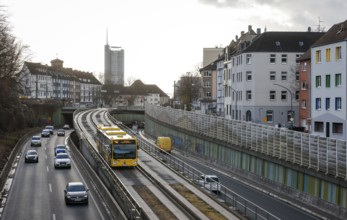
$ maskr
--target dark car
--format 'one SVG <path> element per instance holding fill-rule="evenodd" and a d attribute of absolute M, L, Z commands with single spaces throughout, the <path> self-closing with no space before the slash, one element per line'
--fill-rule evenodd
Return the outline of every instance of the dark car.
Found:
<path fill-rule="evenodd" d="M 31 162 L 35 162 L 38 163 L 39 159 L 39 158 L 38 154 L 36 150 L 28 150 L 25 154 L 25 163 Z"/>
<path fill-rule="evenodd" d="M 57 136 L 65 136 L 65 131 L 63 129 L 59 129 L 57 132 Z"/>
<path fill-rule="evenodd" d="M 72 204 L 81 203 L 88 204 L 88 191 L 89 191 L 82 182 L 68 182 L 64 191 L 65 203 L 68 204 Z"/>
<path fill-rule="evenodd" d="M 41 137 L 50 137 L 50 130 L 46 129 L 43 129 L 41 133 Z"/>

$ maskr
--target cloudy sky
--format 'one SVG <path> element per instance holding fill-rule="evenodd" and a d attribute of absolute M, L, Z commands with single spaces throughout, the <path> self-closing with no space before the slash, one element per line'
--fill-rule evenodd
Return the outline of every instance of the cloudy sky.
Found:
<path fill-rule="evenodd" d="M 156 84 L 171 97 L 174 81 L 187 72 L 192 71 L 202 62 L 202 55 L 203 49 L 218 46 L 226 47 L 241 31 L 247 31 L 248 25 L 252 25 L 253 30 L 260 28 L 263 33 L 265 26 L 268 31 L 306 31 L 309 26 L 316 31 L 320 20 L 321 26 L 327 31 L 332 25 L 347 20 L 347 0 L 258 0 L 143 0 L 61 0 L 57 1 L 47 0 L 0 0 L 0 6 L 6 6 L 7 15 L 14 34 L 22 44 L 29 46 L 31 54 L 31 62 L 37 62 L 50 65 L 51 60 L 58 58 L 64 61 L 64 66 L 83 71 L 91 72 L 97 75 L 104 72 L 104 46 L 106 42 L 106 33 L 108 28 L 108 43 L 112 46 L 121 46 L 125 51 L 125 81 L 129 78 L 139 79 L 148 84 Z"/>

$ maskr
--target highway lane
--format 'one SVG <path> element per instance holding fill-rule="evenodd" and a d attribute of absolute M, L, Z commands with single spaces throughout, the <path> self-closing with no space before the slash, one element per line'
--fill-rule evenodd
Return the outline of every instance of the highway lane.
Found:
<path fill-rule="evenodd" d="M 110 219 L 106 213 L 107 213 L 98 197 L 95 194 L 93 189 L 86 183 L 89 190 L 89 205 L 74 205 L 68 206 L 65 204 L 63 191 L 67 182 L 72 181 L 80 181 L 85 182 L 82 174 L 73 161 L 71 169 L 54 169 L 54 148 L 56 144 L 65 144 L 65 137 L 57 137 L 55 130 L 55 134 L 49 138 L 42 138 L 42 147 L 31 147 L 29 141 L 23 146 L 22 155 L 18 162 L 14 180 L 13 180 L 3 214 L 1 219 L 51 219 L 55 220 L 64 219 Z M 39 163 L 24 163 L 24 153 L 29 149 L 36 149 L 39 153 Z M 69 151 L 70 155 L 73 152 Z"/>
<path fill-rule="evenodd" d="M 188 158 L 184 156 L 179 154 L 174 154 L 182 160 L 193 167 L 202 172 L 206 174 L 216 174 L 219 178 L 222 185 L 232 190 L 245 198 L 249 200 L 283 220 L 288 219 L 288 220 L 297 219 L 314 220 L 319 218 L 301 210 L 282 201 L 266 194 L 244 183 L 239 181 L 232 177 L 231 173 L 222 172 L 222 170 L 207 164 L 203 161 L 200 161 L 194 158 Z"/>

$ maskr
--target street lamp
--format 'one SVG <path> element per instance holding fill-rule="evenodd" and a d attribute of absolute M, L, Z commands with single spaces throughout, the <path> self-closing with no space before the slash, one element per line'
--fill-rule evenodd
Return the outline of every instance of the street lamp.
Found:
<path fill-rule="evenodd" d="M 290 112 L 291 118 L 290 117 L 291 124 L 293 127 L 294 121 L 294 117 L 293 112 L 294 114 L 293 110 L 292 101 L 292 93 L 289 88 L 286 87 L 282 85 L 276 83 L 272 84 L 280 87 L 281 87 L 285 89 L 289 92 L 290 96 L 290 106 L 291 104 L 290 108 Z"/>
<path fill-rule="evenodd" d="M 236 120 L 238 120 L 238 116 L 237 103 L 238 100 L 237 91 L 231 87 L 230 88 L 231 90 L 235 92 L 235 93 L 236 98 L 235 96 L 236 99 L 235 105 L 236 117 L 235 116 Z"/>

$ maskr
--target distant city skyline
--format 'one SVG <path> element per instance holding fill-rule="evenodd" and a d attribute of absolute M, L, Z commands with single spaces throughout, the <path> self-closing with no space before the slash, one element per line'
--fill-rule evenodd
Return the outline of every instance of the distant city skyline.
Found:
<path fill-rule="evenodd" d="M 52 59 L 58 58 L 64 61 L 65 66 L 74 69 L 93 73 L 97 76 L 104 73 L 104 59 L 105 29 L 109 29 L 109 45 L 120 45 L 126 52 L 126 58 L 124 62 L 124 79 L 132 78 L 141 80 L 147 84 L 155 84 L 172 97 L 174 82 L 187 72 L 193 71 L 197 65 L 201 65 L 203 58 L 203 48 L 225 47 L 251 24 L 254 29 L 261 28 L 262 34 L 265 28 L 269 31 L 306 31 L 309 26 L 314 31 L 318 29 L 327 30 L 334 24 L 346 20 L 347 2 L 342 0 L 337 0 L 333 2 L 308 0 L 278 1 L 274 5 L 272 1 L 253 0 L 245 2 L 226 0 L 200 0 L 186 1 L 182 0 L 168 1 L 153 0 L 141 1 L 102 0 L 97 2 L 77 0 L 72 1 L 64 0 L 53 2 L 42 0 L 29 1 L 19 0 L 0 0 L 0 4 L 8 15 L 9 26 L 13 28 L 13 35 L 24 45 L 29 46 L 31 55 L 30 62 L 39 62 L 43 64 L 49 64 Z"/>

